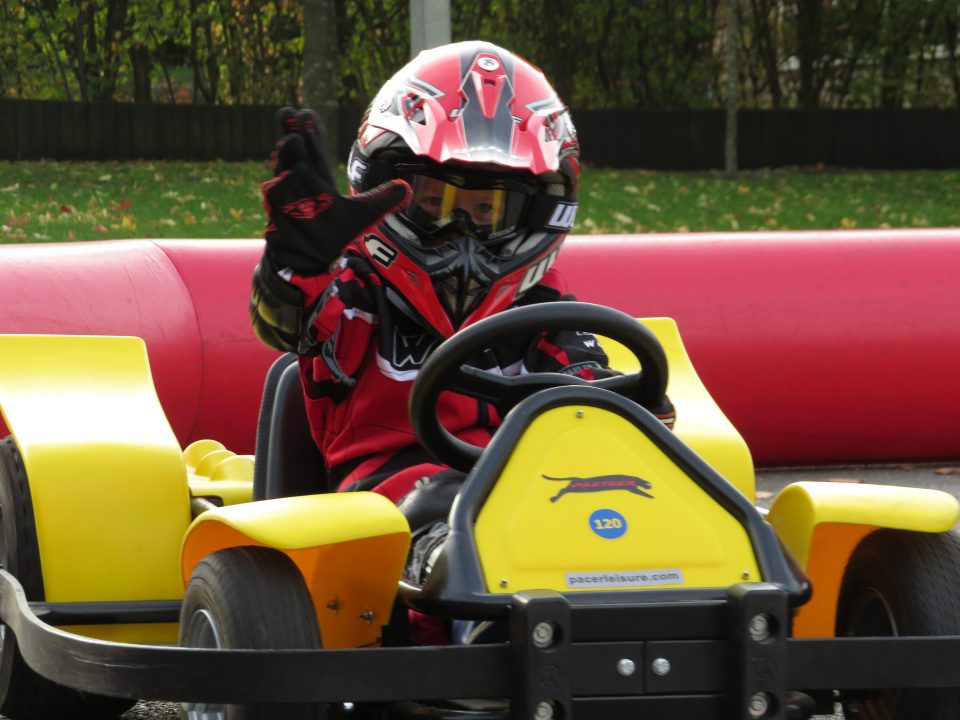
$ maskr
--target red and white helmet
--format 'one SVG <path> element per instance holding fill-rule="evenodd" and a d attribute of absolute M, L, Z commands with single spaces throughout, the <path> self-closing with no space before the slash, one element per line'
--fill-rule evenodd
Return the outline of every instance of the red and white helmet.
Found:
<path fill-rule="evenodd" d="M 358 243 L 386 282 L 405 300 L 408 307 L 445 338 L 461 327 L 504 309 L 540 280 L 555 259 L 576 215 L 580 149 L 569 113 L 541 71 L 515 54 L 486 42 L 458 42 L 422 52 L 382 86 L 363 119 L 348 162 L 348 176 L 353 192 L 364 192 L 393 177 L 407 180 L 415 191 L 407 209 L 387 216 Z"/>

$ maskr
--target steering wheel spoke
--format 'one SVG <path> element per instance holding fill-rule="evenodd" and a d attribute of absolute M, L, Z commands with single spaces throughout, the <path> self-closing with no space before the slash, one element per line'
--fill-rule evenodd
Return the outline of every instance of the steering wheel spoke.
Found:
<path fill-rule="evenodd" d="M 643 381 L 643 377 L 642 372 L 633 373 L 613 376 L 596 380 L 590 381 L 591 385 L 629 397 L 633 391 L 637 389 Z"/>
<path fill-rule="evenodd" d="M 502 417 L 520 401 L 541 390 L 551 387 L 578 384 L 585 385 L 591 383 L 579 377 L 557 373 L 542 372 L 511 376 L 505 376 L 498 372 L 463 365 L 451 383 L 449 390 L 493 405 Z"/>
<path fill-rule="evenodd" d="M 510 378 L 499 373 L 474 367 L 469 365 L 461 365 L 447 389 L 453 392 L 495 405 L 504 395 L 509 393 L 512 386 Z"/>

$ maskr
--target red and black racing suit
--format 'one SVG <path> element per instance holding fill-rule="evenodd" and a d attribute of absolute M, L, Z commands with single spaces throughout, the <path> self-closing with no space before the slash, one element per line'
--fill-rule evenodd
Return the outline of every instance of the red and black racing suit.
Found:
<path fill-rule="evenodd" d="M 286 279 L 301 290 L 311 313 L 300 343 L 300 371 L 312 435 L 326 461 L 329 490 L 372 490 L 399 502 L 417 480 L 444 470 L 417 444 L 407 412 L 409 393 L 420 367 L 442 338 L 391 301 L 382 281 L 364 257 L 348 252 L 332 273 L 308 278 L 286 275 Z M 608 376 L 607 358 L 594 335 L 584 332 L 565 331 L 524 338 L 505 338 L 499 346 L 487 349 L 474 363 L 479 367 L 512 375 L 545 371 L 575 374 L 587 379 Z M 442 395 L 438 409 L 440 421 L 450 432 L 473 444 L 484 446 L 501 420 L 487 403 L 448 393 Z M 573 299 L 558 271 L 551 270 L 514 305 Z"/>
<path fill-rule="evenodd" d="M 446 518 L 464 474 L 436 463 L 417 442 L 407 412 L 410 390 L 420 368 L 442 338 L 389 294 L 380 277 L 365 258 L 349 250 L 330 273 L 304 278 L 283 270 L 284 281 L 299 290 L 287 297 L 300 297 L 308 320 L 300 322 L 299 367 L 311 433 L 327 465 L 327 489 L 334 490 L 371 490 L 394 500 L 407 519 L 412 533 L 411 553 L 404 573 L 409 581 L 422 584 L 447 533 Z M 506 338 L 474 360 L 475 366 L 512 376 L 532 372 L 560 372 L 593 379 L 614 374 L 607 366 L 607 357 L 593 334 L 577 331 L 562 331 L 523 338 Z M 463 440 L 484 447 L 501 420 L 487 403 L 446 392 L 441 396 L 437 411 L 442 425 Z M 290 339 L 273 341 L 266 317 L 278 311 L 263 300 L 277 295 L 265 286 L 278 281 L 267 254 L 254 276 L 253 319 L 262 340 L 280 349 L 289 350 Z M 552 269 L 513 305 L 517 306 L 572 299 L 559 272 Z M 411 613 L 411 632 L 419 642 L 447 642 L 445 624 Z M 673 409 L 668 400 L 656 413 L 666 425 L 673 425 Z M 270 273 L 273 282 L 264 281 L 264 272 Z"/>

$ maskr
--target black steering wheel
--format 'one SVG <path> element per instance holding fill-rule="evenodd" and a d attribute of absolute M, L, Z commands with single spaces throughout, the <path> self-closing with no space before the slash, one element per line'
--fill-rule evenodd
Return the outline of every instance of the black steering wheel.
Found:
<path fill-rule="evenodd" d="M 580 385 L 598 387 L 629 397 L 648 409 L 653 409 L 663 404 L 668 378 L 667 361 L 661 344 L 653 333 L 629 315 L 604 306 L 577 302 L 551 302 L 510 309 L 484 319 L 456 333 L 433 352 L 422 367 L 411 391 L 408 407 L 412 426 L 420 443 L 437 458 L 451 467 L 468 472 L 480 456 L 483 449 L 459 439 L 441 425 L 436 406 L 443 391 L 450 391 L 492 404 L 502 418 L 520 401 L 543 389 L 564 385 Z M 531 337 L 543 332 L 554 332 L 562 330 L 589 330 L 621 343 L 639 360 L 643 371 L 595 380 L 587 380 L 577 376 L 548 372 L 509 376 L 465 365 L 485 349 L 496 345 L 502 338 Z"/>

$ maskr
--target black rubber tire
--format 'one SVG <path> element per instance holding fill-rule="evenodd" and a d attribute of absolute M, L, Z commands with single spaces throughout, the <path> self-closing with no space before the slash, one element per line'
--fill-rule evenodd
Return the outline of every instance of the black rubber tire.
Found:
<path fill-rule="evenodd" d="M 960 634 L 960 536 L 953 532 L 935 534 L 889 530 L 879 530 L 866 537 L 855 550 L 846 568 L 839 595 L 836 630 L 838 636 L 927 636 Z M 851 698 L 843 702 L 847 720 L 955 720 L 960 717 L 960 689 L 943 690 L 890 690 L 873 697 Z"/>
<path fill-rule="evenodd" d="M 0 652 L 0 713 L 13 720 L 63 720 L 67 718 L 98 720 L 120 716 L 137 701 L 85 693 L 56 684 L 32 671 L 22 657 L 13 634 L 4 626 Z M 0 549 L 0 564 L 20 581 L 28 600 L 37 601 L 45 599 L 38 543 L 29 484 L 19 451 L 10 436 L 0 440 Z"/>
<path fill-rule="evenodd" d="M 321 647 L 320 632 L 313 603 L 301 574 L 292 561 L 280 551 L 262 547 L 236 547 L 217 552 L 203 559 L 196 567 L 188 584 L 181 611 L 180 645 L 190 647 L 220 647 L 228 649 L 317 649 Z M 229 720 L 313 720 L 324 716 L 326 707 L 320 703 L 308 704 L 258 705 L 227 705 L 214 707 L 212 715 Z M 189 718 L 188 707 L 182 707 L 180 717 Z M 216 633 L 216 639 L 203 634 L 213 629 Z"/>

